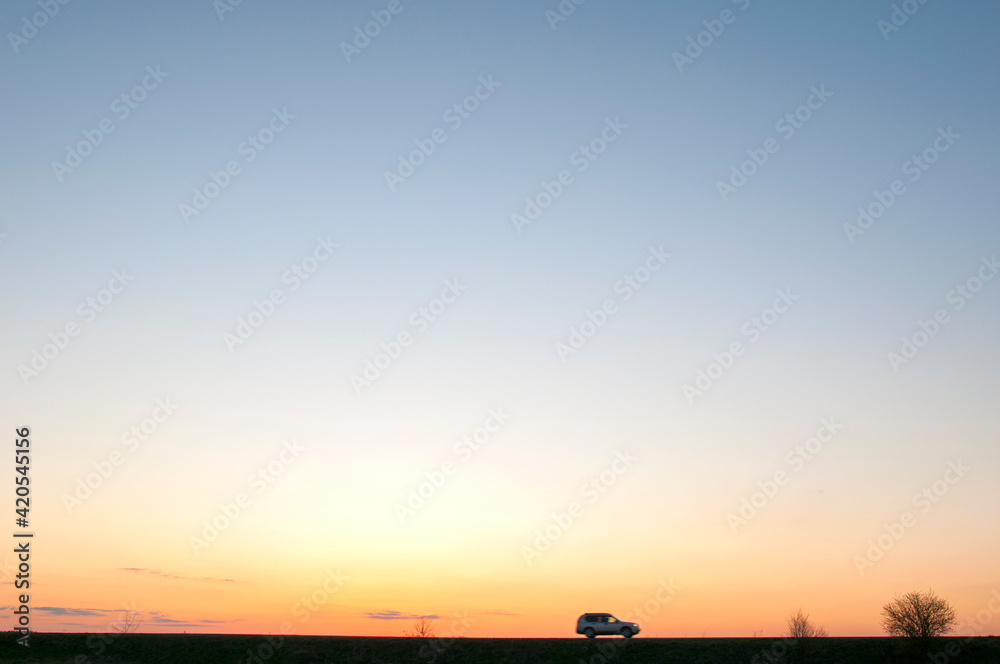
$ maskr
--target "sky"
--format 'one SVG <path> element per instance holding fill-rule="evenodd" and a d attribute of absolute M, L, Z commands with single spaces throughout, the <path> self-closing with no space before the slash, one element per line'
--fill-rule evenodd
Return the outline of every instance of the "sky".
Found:
<path fill-rule="evenodd" d="M 898 593 L 931 589 L 954 604 L 962 634 L 1000 634 L 998 397 L 1000 290 L 996 209 L 999 6 L 989 2 L 623 2 L 296 1 L 69 2 L 13 0 L 2 5 L 0 200 L 0 399 L 3 428 L 30 443 L 30 519 L 10 532 L 32 532 L 30 607 L 34 631 L 108 631 L 123 610 L 137 611 L 149 632 L 402 635 L 420 615 L 432 617 L 439 636 L 572 636 L 579 614 L 601 610 L 641 624 L 643 637 L 779 635 L 799 607 L 833 636 L 879 635 L 881 606 Z M 7 553 L 0 580 L 12 585 L 17 560 Z M 12 611 L 19 592 L 11 585 L 0 604 Z"/>

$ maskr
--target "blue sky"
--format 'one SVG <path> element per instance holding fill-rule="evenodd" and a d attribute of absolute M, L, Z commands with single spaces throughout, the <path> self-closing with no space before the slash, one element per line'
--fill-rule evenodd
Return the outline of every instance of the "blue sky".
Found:
<path fill-rule="evenodd" d="M 781 547 L 809 522 L 832 518 L 831 537 L 858 548 L 955 457 L 976 464 L 946 507 L 970 521 L 954 550 L 901 577 L 921 588 L 932 581 L 974 604 L 975 591 L 1000 582 L 988 569 L 961 584 L 941 570 L 964 555 L 998 553 L 1000 539 L 981 539 L 982 509 L 996 502 L 998 281 L 989 282 L 959 309 L 948 296 L 1000 248 L 995 206 L 998 8 L 992 3 L 927 3 L 885 39 L 877 24 L 893 14 L 892 3 L 586 2 L 553 29 L 546 17 L 559 3 L 400 2 L 401 11 L 348 63 L 341 45 L 388 3 L 244 2 L 222 16 L 208 0 L 171 3 L 68 3 L 25 43 L 4 45 L 0 213 L 4 372 L 0 377 L 5 422 L 39 431 L 39 518 L 70 541 L 95 514 L 66 515 L 61 496 L 165 395 L 179 403 L 178 413 L 95 500 L 136 501 L 121 523 L 145 513 L 158 538 L 182 545 L 164 565 L 195 566 L 183 544 L 215 503 L 287 436 L 311 441 L 310 473 L 295 482 L 314 504 L 356 502 L 367 523 L 344 516 L 342 548 L 369 540 L 392 552 L 417 544 L 397 538 L 391 505 L 494 406 L 514 413 L 500 445 L 473 460 L 445 504 L 480 505 L 516 558 L 519 540 L 623 445 L 643 459 L 634 483 L 611 499 L 645 525 L 618 530 L 609 508 L 586 522 L 595 541 L 614 537 L 650 560 L 670 550 L 707 551 L 703 524 L 722 525 L 733 570 L 747 554 L 725 528 L 726 510 L 782 463 L 783 452 L 833 414 L 847 422 L 840 448 L 809 467 L 809 485 L 840 507 L 785 500 L 786 517 L 760 547 Z M 58 331 L 123 268 L 135 279 L 38 374 L 24 381 L 18 369 Z M 414 341 L 373 384 L 356 394 L 350 378 L 402 331 Z M 887 356 L 940 308 L 951 318 L 912 360 L 894 371 Z M 702 397 L 690 404 L 681 390 L 735 341 L 747 350 Z M 610 297 L 619 307 L 586 345 L 563 362 L 555 347 Z M 574 179 L 536 222 L 518 231 L 510 219 L 565 169 Z M 405 182 L 390 191 L 383 174 L 440 127 L 447 136 Z M 178 209 L 232 160 L 241 172 L 188 224 Z M 853 244 L 843 229 L 898 178 L 906 190 Z M 276 288 L 286 299 L 233 353 L 224 339 Z M 614 285 L 644 263 L 652 246 L 671 257 L 627 303 Z M 114 128 L 73 171 L 58 178 L 51 166 L 109 118 Z M 717 186 L 768 140 L 778 149 L 725 201 Z M 753 343 L 741 329 L 773 304 L 779 290 L 795 294 L 795 305 Z M 311 255 L 320 239 L 340 246 L 298 289 L 281 276 Z M 449 279 L 466 289 L 421 332 L 408 321 L 444 290 Z M 680 72 L 674 57 L 724 12 L 729 24 Z M 624 128 L 584 172 L 571 160 L 610 123 Z M 903 168 L 932 145 L 940 132 L 957 136 L 916 181 Z M 482 78 L 498 84 L 456 128 L 444 114 L 476 91 Z M 829 94 L 791 136 L 777 125 L 821 88 Z M 279 112 L 284 126 L 251 162 L 241 147 Z M 17 32 L 40 5 L 18 0 L 0 11 L 4 32 Z M 150 88 L 126 117 L 115 101 L 145 79 Z M 291 511 L 304 497 L 278 482 L 272 500 Z M 170 508 L 155 497 L 174 481 L 189 488 Z M 656 525 L 678 539 L 647 541 L 641 530 Z M 825 561 L 853 573 L 849 552 Z M 358 611 L 397 610 L 355 600 Z M 842 628 L 878 632 L 874 621 Z"/>

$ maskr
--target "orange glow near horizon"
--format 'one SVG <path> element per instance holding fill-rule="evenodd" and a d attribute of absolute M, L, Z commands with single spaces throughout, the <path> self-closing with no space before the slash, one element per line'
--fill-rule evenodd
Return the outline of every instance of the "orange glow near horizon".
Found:
<path fill-rule="evenodd" d="M 641 624 L 641 637 L 738 637 L 782 635 L 788 615 L 801 607 L 833 636 L 879 636 L 879 607 L 902 585 L 905 569 L 874 584 L 860 584 L 850 566 L 826 577 L 809 573 L 818 562 L 797 569 L 786 562 L 746 558 L 746 566 L 721 569 L 722 558 L 706 557 L 698 567 L 695 555 L 679 557 L 664 567 L 635 560 L 624 573 L 611 564 L 586 578 L 586 565 L 567 551 L 550 551 L 551 558 L 528 568 L 520 558 L 485 562 L 483 566 L 396 564 L 347 558 L 344 565 L 327 567 L 289 562 L 285 568 L 273 556 L 269 561 L 276 574 L 263 574 L 247 561 L 230 566 L 231 573 L 219 576 L 219 561 L 207 566 L 189 563 L 186 570 L 118 569 L 98 574 L 80 574 L 89 563 L 78 559 L 63 573 L 50 572 L 33 597 L 35 607 L 81 607 L 98 613 L 70 615 L 41 612 L 35 616 L 35 631 L 109 631 L 123 608 L 133 606 L 147 618 L 140 632 L 275 633 L 284 630 L 303 635 L 402 636 L 419 616 L 432 616 L 437 634 L 460 634 L 471 637 L 574 637 L 575 620 L 582 612 L 605 611 Z M 962 620 L 990 605 L 992 587 L 968 587 L 947 593 Z M 993 620 L 974 633 L 993 634 L 1000 625 L 1000 612 Z M 671 571 L 684 568 L 684 576 Z M 58 569 L 56 560 L 45 561 Z"/>
<path fill-rule="evenodd" d="M 197 482 L 199 471 L 174 470 L 167 455 L 161 464 L 184 480 L 182 493 L 166 480 L 144 482 L 125 474 L 70 511 L 61 499 L 41 502 L 34 518 L 41 536 L 35 542 L 32 600 L 37 631 L 108 631 L 124 607 L 134 606 L 145 617 L 142 632 L 274 633 L 287 623 L 295 634 L 402 636 L 418 616 L 433 616 L 438 633 L 460 630 L 468 637 L 573 637 L 576 618 L 583 612 L 604 611 L 641 624 L 641 637 L 741 637 L 782 635 L 787 617 L 800 607 L 833 636 L 881 636 L 879 611 L 896 593 L 931 588 L 954 603 L 964 634 L 1000 632 L 1000 611 L 974 630 L 963 621 L 987 609 L 999 583 L 983 582 L 981 570 L 992 569 L 996 534 L 984 535 L 982 552 L 968 553 L 943 536 L 956 521 L 985 534 L 987 517 L 962 508 L 988 487 L 973 473 L 869 567 L 859 569 L 855 561 L 881 533 L 907 508 L 910 492 L 896 489 L 880 520 L 871 520 L 865 502 L 846 498 L 835 505 L 820 493 L 802 491 L 809 483 L 789 484 L 735 532 L 726 518 L 754 488 L 716 477 L 712 492 L 670 471 L 679 463 L 704 463 L 693 453 L 644 452 L 594 499 L 588 499 L 587 482 L 613 466 L 615 451 L 596 450 L 572 467 L 549 464 L 551 480 L 527 492 L 512 492 L 498 477 L 538 471 L 496 448 L 482 452 L 482 465 L 464 469 L 406 520 L 393 509 L 407 494 L 380 486 L 386 476 L 405 486 L 412 459 L 386 458 L 370 485 L 350 479 L 331 484 L 323 470 L 327 455 L 314 445 L 267 490 L 255 494 L 243 479 L 280 445 L 270 444 L 233 472 L 234 482 Z M 828 454 L 836 472 L 837 450 L 864 443 L 845 439 Z M 231 507 L 241 491 L 249 495 L 249 505 L 236 514 Z M 944 464 L 935 462 L 923 483 L 932 482 Z M 782 440 L 763 468 L 791 445 Z M 66 470 L 60 484 L 74 486 L 72 470 Z M 830 481 L 819 472 L 811 482 Z M 867 523 L 860 537 L 854 523 Z"/>

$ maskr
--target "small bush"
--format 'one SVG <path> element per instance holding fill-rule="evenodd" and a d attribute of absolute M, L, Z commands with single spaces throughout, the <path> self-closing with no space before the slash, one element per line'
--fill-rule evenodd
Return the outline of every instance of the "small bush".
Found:
<path fill-rule="evenodd" d="M 802 638 L 825 637 L 829 635 L 823 627 L 817 627 L 812 624 L 807 614 L 800 608 L 797 612 L 789 617 L 787 623 L 790 637 L 797 639 Z"/>

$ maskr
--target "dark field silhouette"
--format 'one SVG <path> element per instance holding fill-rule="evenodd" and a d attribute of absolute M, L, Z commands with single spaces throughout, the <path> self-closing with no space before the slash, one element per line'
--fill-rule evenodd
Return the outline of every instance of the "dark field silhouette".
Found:
<path fill-rule="evenodd" d="M 860 638 L 831 637 L 796 641 L 787 638 L 591 639 L 582 638 L 502 639 L 464 638 L 449 641 L 419 638 L 287 636 L 130 634 L 125 636 L 82 634 L 32 634 L 30 649 L 16 645 L 13 633 L 6 633 L 0 643 L 0 662 L 32 662 L 42 664 L 198 664 L 242 663 L 428 664 L 613 664 L 772 664 L 798 662 L 813 664 L 921 663 L 954 664 L 995 664 L 1000 662 L 1000 637 L 941 637 L 917 644 L 906 640 L 884 637 Z M 104 643 L 100 653 L 94 645 Z"/>

